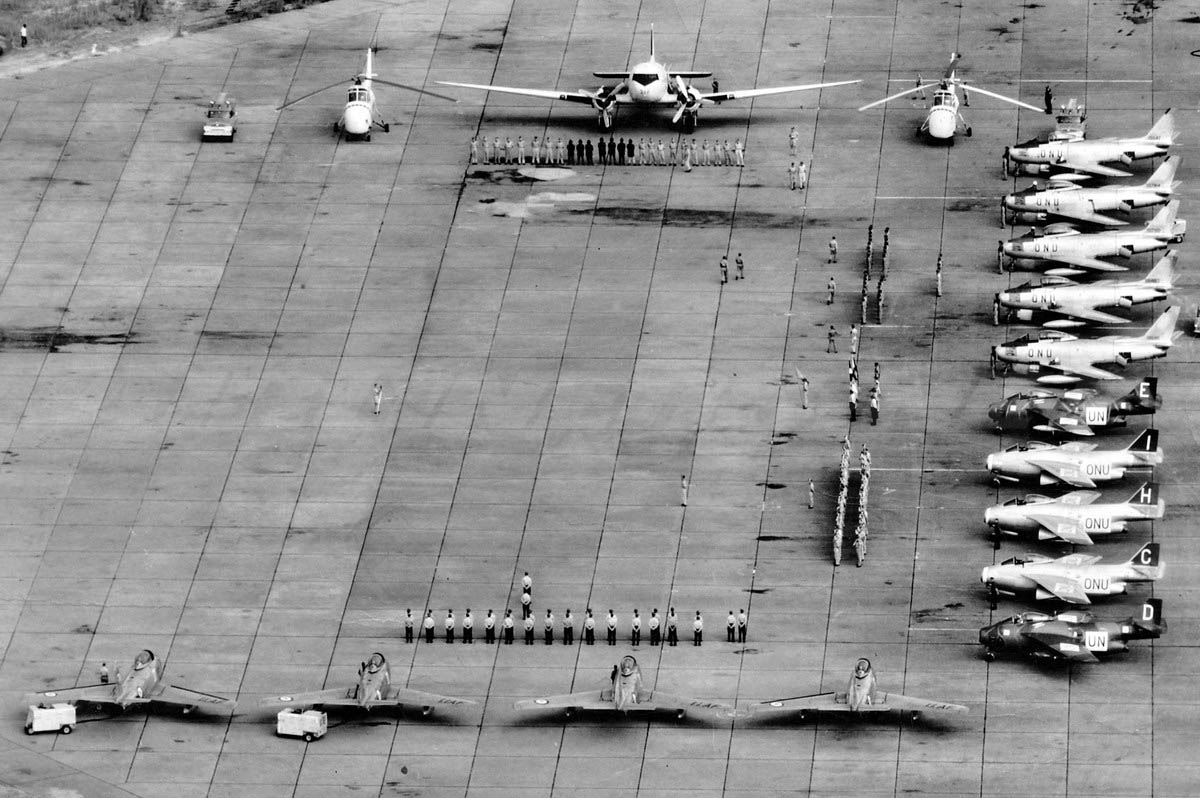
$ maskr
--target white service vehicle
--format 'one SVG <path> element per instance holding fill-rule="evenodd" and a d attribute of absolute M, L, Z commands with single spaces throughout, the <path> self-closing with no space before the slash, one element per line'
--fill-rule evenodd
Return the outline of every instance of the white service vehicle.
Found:
<path fill-rule="evenodd" d="M 303 738 L 307 743 L 324 736 L 327 731 L 327 713 L 316 710 L 299 711 L 292 709 L 284 709 L 277 714 L 277 723 L 276 734 L 280 736 L 297 737 Z"/>
<path fill-rule="evenodd" d="M 202 137 L 203 141 L 210 141 L 223 140 L 232 141 L 236 130 L 234 119 L 236 115 L 235 102 L 223 92 L 215 99 L 209 101 Z"/>
<path fill-rule="evenodd" d="M 52 731 L 70 734 L 76 723 L 76 710 L 74 704 L 56 703 L 48 706 L 43 704 L 29 706 L 26 721 L 24 728 L 27 735 L 41 732 Z"/>

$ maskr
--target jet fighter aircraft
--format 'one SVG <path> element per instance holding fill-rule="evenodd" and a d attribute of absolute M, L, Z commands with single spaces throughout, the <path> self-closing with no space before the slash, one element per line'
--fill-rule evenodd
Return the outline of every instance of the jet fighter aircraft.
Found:
<path fill-rule="evenodd" d="M 1162 519 L 1166 503 L 1159 497 L 1157 484 L 1145 483 L 1135 490 L 1127 501 L 1120 503 L 1095 503 L 1101 494 L 1093 491 L 1074 491 L 1057 499 L 1037 494 L 1012 499 L 985 509 L 984 519 L 998 540 L 1000 535 L 1035 539 L 1039 541 L 1053 540 L 1075 545 L 1093 545 L 1093 536 L 1123 533 L 1130 522 Z"/>
<path fill-rule="evenodd" d="M 1112 185 L 1089 188 L 1084 188 L 1071 181 L 1053 181 L 1045 186 L 1033 185 L 1022 191 L 1006 195 L 1002 201 L 1003 210 L 1010 211 L 1013 223 L 1039 223 L 1062 220 L 1100 226 L 1123 226 L 1129 223 L 1125 220 L 1100 211 L 1119 211 L 1126 213 L 1136 208 L 1150 207 L 1167 203 L 1181 182 L 1174 179 L 1178 165 L 1178 159 L 1169 155 L 1143 185 L 1117 186 Z"/>
<path fill-rule="evenodd" d="M 1037 382 L 1047 384 L 1070 384 L 1082 379 L 1117 380 L 1119 376 L 1093 364 L 1110 363 L 1122 366 L 1134 361 L 1153 359 L 1165 356 L 1175 341 L 1182 333 L 1174 329 L 1180 309 L 1176 306 L 1167 309 L 1142 336 L 1113 335 L 1095 339 L 1082 339 L 1058 330 L 1041 331 L 1036 337 L 1029 335 L 993 347 L 991 355 L 993 364 L 1000 362 L 1017 374 L 1037 374 Z"/>
<path fill-rule="evenodd" d="M 1135 160 L 1165 155 L 1173 144 L 1177 134 L 1172 111 L 1168 109 L 1155 125 L 1143 137 L 1090 139 L 1075 141 L 1030 142 L 1005 149 L 1005 163 L 1025 174 L 1043 174 L 1064 169 L 1083 174 L 1108 177 L 1124 177 L 1131 173 L 1102 164 L 1116 162 L 1128 165 Z"/>
<path fill-rule="evenodd" d="M 966 706 L 878 691 L 875 673 L 869 660 L 861 657 L 856 663 L 845 692 L 829 692 L 772 700 L 752 705 L 748 710 L 752 715 L 788 712 L 799 712 L 801 720 L 811 711 L 830 712 L 873 713 L 894 710 L 911 713 L 911 720 L 917 720 L 921 712 L 939 712 L 968 713 Z"/>
<path fill-rule="evenodd" d="M 735 100 L 861 83 L 855 80 L 744 90 L 703 92 L 686 81 L 690 79 L 711 77 L 712 71 L 673 70 L 657 60 L 651 27 L 649 59 L 624 70 L 592 72 L 595 77 L 617 83 L 601 86 L 595 90 L 564 91 L 441 81 L 436 81 L 441 85 L 535 97 L 591 105 L 597 112 L 600 131 L 612 132 L 619 105 L 674 106 L 673 125 L 682 119 L 684 132 L 692 132 L 695 128 L 700 109 L 704 106 Z"/>
<path fill-rule="evenodd" d="M 1079 284 L 1062 277 L 1045 277 L 1036 285 L 1030 282 L 996 294 L 994 301 L 994 321 L 999 322 L 1000 308 L 1009 308 L 1009 317 L 1022 321 L 1031 321 L 1036 313 L 1048 315 L 1052 318 L 1042 324 L 1045 328 L 1058 329 L 1082 326 L 1089 322 L 1105 324 L 1127 324 L 1130 320 L 1096 310 L 1100 307 L 1117 307 L 1126 308 L 1167 298 L 1173 292 L 1176 275 L 1177 250 L 1169 250 L 1145 277 L 1139 280 L 1103 280 L 1085 284 Z"/>
<path fill-rule="evenodd" d="M 1098 482 L 1122 479 L 1128 469 L 1148 469 L 1162 463 L 1162 452 L 1158 447 L 1158 429 L 1145 430 L 1123 450 L 1096 450 L 1096 444 L 1074 441 L 1057 446 L 1037 441 L 1012 446 L 1004 451 L 987 455 L 987 467 L 997 482 L 1004 481 L 1015 482 L 1036 477 L 1041 485 L 1064 484 L 1080 487 L 1094 488 Z"/>
<path fill-rule="evenodd" d="M 1163 576 L 1164 567 L 1160 560 L 1159 543 L 1146 543 L 1126 562 L 1114 565 L 1099 564 L 1102 557 L 1075 553 L 1056 559 L 1034 554 L 1008 559 L 1000 564 L 983 568 L 980 581 L 986 585 L 994 608 L 996 595 L 1029 596 L 1036 601 L 1056 599 L 1075 604 L 1090 604 L 1092 597 L 1117 595 L 1127 592 L 1127 583 L 1156 581 Z"/>
<path fill-rule="evenodd" d="M 422 707 L 422 714 L 429 715 L 435 706 L 458 706 L 476 704 L 474 701 L 413 690 L 393 685 L 390 674 L 390 667 L 382 654 L 375 651 L 360 667 L 357 682 L 350 686 L 300 693 L 287 694 L 261 699 L 260 706 L 325 707 L 356 707 L 368 710 L 378 707 L 411 705 Z"/>
<path fill-rule="evenodd" d="M 1162 616 L 1162 599 L 1152 598 L 1142 604 L 1140 617 L 1130 617 L 1123 621 L 1097 621 L 1091 612 L 1072 609 L 1050 615 L 1038 612 L 1026 612 L 981 629 L 978 637 L 984 648 L 984 660 L 994 661 L 1000 652 L 1011 652 L 1048 660 L 1091 663 L 1100 661 L 1099 655 L 1128 651 L 1128 641 L 1140 639 L 1158 639 L 1166 630 L 1166 623 Z"/>
<path fill-rule="evenodd" d="M 563 709 L 569 716 L 580 710 L 618 712 L 650 712 L 662 710 L 674 712 L 681 720 L 689 710 L 699 710 L 730 718 L 737 714 L 731 705 L 674 695 L 657 690 L 651 691 L 645 687 L 639 666 L 635 658 L 627 655 L 613 669 L 610 679 L 610 687 L 557 696 L 540 697 L 518 701 L 514 705 L 517 710 L 532 710 Z"/>
<path fill-rule="evenodd" d="M 1066 223 L 1055 223 L 1003 243 L 1003 252 L 1014 260 L 1033 261 L 1032 268 L 1048 267 L 1047 274 L 1069 276 L 1090 271 L 1124 271 L 1128 268 L 1099 259 L 1103 257 L 1131 258 L 1134 254 L 1164 249 L 1183 240 L 1186 233 L 1186 221 L 1176 219 L 1180 200 L 1173 200 L 1140 230 L 1113 230 L 1100 232 L 1084 233 Z"/>
<path fill-rule="evenodd" d="M 1161 397 L 1156 394 L 1157 377 L 1146 377 L 1126 395 L 1113 400 L 1100 397 L 1095 389 L 1074 389 L 1060 393 L 1041 389 L 1015 394 L 990 407 L 988 413 L 998 432 L 1023 431 L 1029 429 L 1052 434 L 1067 434 L 1079 436 L 1093 436 L 1096 429 L 1110 429 L 1126 426 L 1128 415 L 1154 414 L 1162 405 Z"/>
<path fill-rule="evenodd" d="M 148 704 L 153 702 L 183 707 L 185 714 L 201 705 L 232 708 L 236 702 L 232 699 L 176 686 L 164 680 L 165 661 L 158 660 L 151 650 L 143 650 L 137 654 L 128 673 L 114 683 L 52 689 L 30 694 L 27 698 L 29 704 L 68 703 L 86 703 L 115 706 L 123 710 L 131 706 Z"/>

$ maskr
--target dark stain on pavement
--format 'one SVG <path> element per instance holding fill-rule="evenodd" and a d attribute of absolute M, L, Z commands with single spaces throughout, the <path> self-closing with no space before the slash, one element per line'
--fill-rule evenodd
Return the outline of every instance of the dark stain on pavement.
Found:
<path fill-rule="evenodd" d="M 17 330 L 0 330 L 0 351 L 47 351 L 53 353 L 58 352 L 64 347 L 75 345 L 122 345 L 131 342 L 137 333 L 95 334 L 82 334 L 72 333 L 59 328 L 34 328 Z"/>

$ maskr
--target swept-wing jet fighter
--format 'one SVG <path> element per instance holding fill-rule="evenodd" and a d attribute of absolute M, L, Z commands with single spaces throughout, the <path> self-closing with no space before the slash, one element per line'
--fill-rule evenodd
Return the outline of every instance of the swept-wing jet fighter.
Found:
<path fill-rule="evenodd" d="M 1058 170 L 1068 170 L 1086 175 L 1109 177 L 1125 177 L 1131 173 L 1102 164 L 1118 162 L 1128 166 L 1132 161 L 1165 155 L 1173 144 L 1177 134 L 1172 113 L 1169 108 L 1155 125 L 1143 137 L 1090 139 L 1074 141 L 1031 142 L 1005 149 L 1004 159 L 1009 168 L 1024 174 L 1043 174 Z"/>
<path fill-rule="evenodd" d="M 129 671 L 114 683 L 52 689 L 30 694 L 27 698 L 30 704 L 73 703 L 86 703 L 115 706 L 123 710 L 131 706 L 159 703 L 182 707 L 186 713 L 201 705 L 232 708 L 235 703 L 233 699 L 180 687 L 164 680 L 165 661 L 158 660 L 150 650 L 143 650 L 137 654 Z"/>
<path fill-rule="evenodd" d="M 424 715 L 430 714 L 434 707 L 470 705 L 477 703 L 470 700 L 417 691 L 393 685 L 390 674 L 390 667 L 382 654 L 375 651 L 360 667 L 357 681 L 350 686 L 301 693 L 285 694 L 262 699 L 260 706 L 323 707 L 355 707 L 369 710 L 377 707 L 410 705 L 421 707 Z"/>
<path fill-rule="evenodd" d="M 1100 232 L 1084 233 L 1065 223 L 1056 223 L 1003 243 L 1003 253 L 1015 260 L 1033 261 L 1033 267 L 1049 266 L 1047 274 L 1070 276 L 1088 271 L 1125 271 L 1127 268 L 1099 259 L 1103 257 L 1131 258 L 1134 254 L 1164 249 L 1183 240 L 1186 233 L 1186 221 L 1176 219 L 1180 200 L 1173 200 L 1140 230 L 1112 230 Z"/>
<path fill-rule="evenodd" d="M 689 710 L 698 710 L 726 717 L 734 717 L 736 713 L 733 707 L 722 703 L 684 697 L 646 688 L 643 682 L 640 667 L 635 658 L 627 655 L 613 669 L 608 687 L 564 695 L 540 697 L 518 701 L 514 705 L 517 710 L 536 710 L 563 709 L 568 716 L 578 711 L 638 712 L 673 711 L 677 718 L 683 718 Z"/>
<path fill-rule="evenodd" d="M 995 295 L 993 319 L 998 323 L 1001 308 L 1008 308 L 1009 320 L 1032 321 L 1035 313 L 1051 317 L 1041 325 L 1054 330 L 1082 326 L 1088 323 L 1125 324 L 1130 320 L 1115 315 L 1099 311 L 1098 307 L 1114 307 L 1127 308 L 1139 304 L 1161 300 L 1169 297 L 1174 289 L 1176 275 L 1177 250 L 1169 250 L 1145 277 L 1139 280 L 1103 280 L 1085 284 L 1076 283 L 1061 277 L 1044 277 L 1036 286 L 1030 281 Z"/>
<path fill-rule="evenodd" d="M 962 105 L 970 106 L 966 81 L 956 76 L 956 65 L 961 55 L 953 52 L 949 64 L 940 80 L 922 84 L 919 78 L 915 88 L 894 94 L 861 107 L 858 111 L 864 111 L 899 98 L 919 93 L 923 99 L 925 90 L 936 87 L 933 93 L 933 101 L 919 129 L 920 133 L 928 133 L 931 139 L 953 142 L 954 135 L 961 130 L 970 138 L 972 131 L 959 112 L 960 103 L 957 92 L 959 85 L 963 90 Z M 971 85 L 970 91 L 1041 113 L 1043 109 L 1013 98 L 1008 97 Z"/>
<path fill-rule="evenodd" d="M 1037 479 L 1042 486 L 1063 483 L 1071 486 L 1093 488 L 1100 482 L 1122 479 L 1128 469 L 1149 469 L 1162 463 L 1162 452 L 1158 447 L 1158 429 L 1145 430 L 1125 448 L 1116 450 L 1096 450 L 1096 444 L 1074 441 L 1058 445 L 1035 441 L 1010 447 L 1004 451 L 987 455 L 987 468 L 997 482 L 1004 481 L 1016 482 L 1025 479 Z"/>
<path fill-rule="evenodd" d="M 1136 489 L 1127 501 L 1120 503 L 1095 503 L 1101 494 L 1093 491 L 1074 491 L 1056 499 L 1034 493 L 985 508 L 984 519 L 997 538 L 1002 535 L 1046 541 L 1053 540 L 1075 545 L 1093 545 L 1093 537 L 1124 532 L 1129 523 L 1135 521 L 1153 521 L 1163 517 L 1166 503 L 1159 497 L 1157 484 L 1146 483 Z"/>
<path fill-rule="evenodd" d="M 1128 582 L 1155 582 L 1163 576 L 1164 567 L 1160 560 L 1159 543 L 1146 543 L 1126 562 L 1114 565 L 1099 564 L 1102 557 L 1075 553 L 1056 559 L 1034 554 L 1009 559 L 1000 564 L 983 568 L 980 581 L 986 585 L 994 607 L 996 595 L 1028 596 L 1037 601 L 1056 599 L 1075 604 L 1090 604 L 1092 597 L 1117 595 L 1127 592 Z"/>
<path fill-rule="evenodd" d="M 1142 605 L 1140 617 L 1130 617 L 1122 621 L 1097 621 L 1091 612 L 1073 609 L 1053 614 L 1026 612 L 981 629 L 978 637 L 984 648 L 984 660 L 994 661 L 1000 652 L 1010 652 L 1047 660 L 1091 663 L 1100 661 L 1100 655 L 1128 651 L 1128 641 L 1142 639 L 1158 639 L 1166 630 L 1166 623 L 1162 616 L 1162 599 L 1149 599 Z"/>
<path fill-rule="evenodd" d="M 1043 187 L 1035 184 L 1024 190 L 1006 195 L 1002 201 L 1002 208 L 1010 213 L 1012 222 L 1030 224 L 1062 220 L 1100 226 L 1125 226 L 1129 221 L 1101 212 L 1116 211 L 1127 213 L 1136 208 L 1150 207 L 1167 203 L 1181 182 L 1174 179 L 1179 159 L 1169 155 L 1146 182 L 1140 185 L 1120 186 L 1110 185 L 1086 188 L 1069 181 L 1053 181 Z M 1002 211 L 1002 223 L 1005 215 Z"/>
<path fill-rule="evenodd" d="M 649 59 L 622 70 L 592 72 L 595 77 L 616 83 L 601 86 L 595 90 L 564 91 L 442 81 L 436 81 L 443 85 L 591 105 L 597 113 L 600 130 L 607 133 L 613 130 L 618 107 L 622 105 L 653 106 L 675 106 L 673 125 L 682 119 L 684 132 L 692 132 L 695 128 L 700 109 L 704 106 L 735 100 L 854 84 L 862 81 L 854 80 L 745 90 L 702 92 L 687 80 L 711 77 L 712 71 L 671 70 L 657 59 L 651 27 Z"/>
<path fill-rule="evenodd" d="M 753 715 L 788 712 L 798 712 L 801 720 L 810 712 L 830 712 L 875 713 L 894 710 L 911 713 L 911 719 L 915 721 L 921 712 L 968 713 L 968 708 L 961 705 L 878 691 L 875 673 L 869 660 L 861 658 L 857 661 L 845 692 L 829 692 L 772 700 L 752 705 L 747 709 Z"/>
<path fill-rule="evenodd" d="M 1081 379 L 1118 380 L 1120 376 L 1094 365 L 1100 363 L 1124 366 L 1133 361 L 1153 359 L 1165 356 L 1181 332 L 1174 329 L 1180 309 L 1176 306 L 1167 309 L 1142 336 L 1113 335 L 1095 339 L 1082 339 L 1058 330 L 1043 330 L 1035 337 L 1028 334 L 1018 339 L 993 347 L 991 355 L 994 364 L 998 362 L 1015 373 L 1037 375 L 1037 382 L 1047 384 L 1071 384 Z"/>
<path fill-rule="evenodd" d="M 1079 436 L 1093 436 L 1096 429 L 1110 429 L 1126 426 L 1128 415 L 1154 414 L 1162 405 L 1161 397 L 1156 393 L 1157 377 L 1146 377 L 1126 395 L 1115 399 L 1102 398 L 1095 389 L 1074 389 L 1063 392 L 1056 392 L 1040 389 L 1015 394 L 990 407 L 988 413 L 998 431 L 1005 432 L 1032 430 L 1053 434 L 1067 434 Z"/>
<path fill-rule="evenodd" d="M 457 103 L 456 99 L 415 87 L 380 79 L 373 69 L 373 48 L 368 48 L 365 69 L 354 76 L 348 91 L 347 102 L 339 118 L 334 124 L 334 130 L 348 139 L 359 138 L 369 142 L 374 128 L 390 133 L 390 125 L 383 121 L 378 109 L 373 88 L 373 82 L 432 96 Z M 275 110 L 281 110 L 341 84 L 339 81 L 306 94 L 280 106 Z"/>

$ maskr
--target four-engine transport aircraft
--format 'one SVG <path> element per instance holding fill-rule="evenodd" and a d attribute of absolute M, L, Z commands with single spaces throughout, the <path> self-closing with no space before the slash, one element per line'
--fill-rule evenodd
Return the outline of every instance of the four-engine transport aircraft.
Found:
<path fill-rule="evenodd" d="M 1100 212 L 1107 211 L 1129 212 L 1136 208 L 1150 207 L 1167 203 L 1181 182 L 1174 179 L 1178 165 L 1178 159 L 1169 155 L 1146 182 L 1140 185 L 1110 185 L 1084 188 L 1071 181 L 1053 181 L 1043 187 L 1035 184 L 1024 190 L 1006 195 L 1002 201 L 1002 208 L 1009 212 L 1013 223 L 1035 224 L 1062 220 L 1100 226 L 1125 226 L 1129 221 Z"/>
<path fill-rule="evenodd" d="M 991 354 L 993 365 L 998 362 L 1018 374 L 1037 375 L 1037 382 L 1048 384 L 1070 384 L 1082 379 L 1117 380 L 1122 377 L 1094 365 L 1101 363 L 1124 366 L 1131 362 L 1164 357 L 1181 333 L 1174 329 L 1181 308 L 1177 306 L 1167 309 L 1142 336 L 1113 335 L 1094 339 L 1081 339 L 1059 330 L 1044 330 L 1035 337 L 1028 334 L 1016 340 L 994 346 Z"/>
<path fill-rule="evenodd" d="M 1056 599 L 1075 604 L 1090 604 L 1092 597 L 1108 596 L 1126 593 L 1128 582 L 1154 582 L 1162 577 L 1164 568 L 1160 560 L 1159 543 L 1146 543 L 1126 562 L 1114 565 L 1100 564 L 1101 557 L 1076 553 L 1055 559 L 1033 554 L 1009 559 L 1000 564 L 983 568 L 980 581 L 986 585 L 993 605 L 998 594 L 1030 597 L 1036 601 Z"/>
<path fill-rule="evenodd" d="M 143 650 L 137 654 L 129 671 L 114 683 L 51 689 L 31 694 L 26 698 L 30 704 L 73 703 L 84 703 L 115 706 L 123 710 L 131 706 L 158 703 L 182 707 L 186 713 L 201 705 L 232 708 L 235 703 L 233 699 L 180 687 L 164 680 L 165 661 L 157 659 L 151 650 Z"/>
<path fill-rule="evenodd" d="M 1061 393 L 1038 389 L 1013 395 L 990 407 L 988 413 L 998 431 L 1005 432 L 1032 430 L 1058 435 L 1094 436 L 1096 429 L 1107 430 L 1127 426 L 1127 416 L 1154 414 L 1162 405 L 1162 399 L 1157 393 L 1157 377 L 1146 377 L 1126 395 L 1111 400 L 1100 396 L 1096 389 L 1073 389 Z"/>
<path fill-rule="evenodd" d="M 1176 277 L 1177 250 L 1169 250 L 1145 277 L 1139 280 L 1102 280 L 1086 284 L 1079 284 L 1060 277 L 1045 277 L 1036 286 L 1031 282 L 997 293 L 994 299 L 994 321 L 999 322 L 1001 308 L 1007 308 L 1010 320 L 1031 321 L 1037 313 L 1051 318 L 1042 325 L 1053 330 L 1081 326 L 1089 323 L 1112 324 L 1127 324 L 1130 320 L 1096 309 L 1102 307 L 1127 307 L 1165 299 L 1171 295 Z"/>
<path fill-rule="evenodd" d="M 966 81 L 956 76 L 956 65 L 961 56 L 952 52 L 949 64 L 940 80 L 922 84 L 919 77 L 915 88 L 899 92 L 861 107 L 860 112 L 918 92 L 923 98 L 925 89 L 936 87 L 933 93 L 933 100 L 919 129 L 919 133 L 927 133 L 931 139 L 953 143 L 954 135 L 962 129 L 969 138 L 973 133 L 959 112 L 960 103 L 957 92 L 959 85 L 963 88 L 963 105 L 970 106 Z M 969 90 L 996 99 L 1041 113 L 1045 110 L 1030 104 L 971 85 Z"/>
<path fill-rule="evenodd" d="M 703 92 L 686 81 L 690 79 L 711 77 L 712 71 L 673 70 L 657 60 L 652 29 L 650 30 L 650 59 L 623 70 L 597 71 L 592 74 L 601 80 L 618 82 L 593 90 L 565 91 L 443 81 L 436 81 L 441 85 L 526 96 L 590 105 L 597 111 L 599 128 L 604 132 L 612 132 L 619 105 L 675 106 L 672 124 L 683 120 L 683 128 L 687 133 L 694 130 L 700 109 L 704 106 L 735 100 L 854 84 L 862 80 L 852 80 L 757 89 Z"/>
<path fill-rule="evenodd" d="M 1140 617 L 1130 617 L 1123 621 L 1097 621 L 1090 611 L 1072 609 L 1050 615 L 1038 612 L 1026 612 L 981 629 L 978 637 L 984 648 L 984 660 L 994 661 L 1000 652 L 1009 652 L 1054 661 L 1092 663 L 1100 661 L 1100 655 L 1128 651 L 1128 641 L 1140 639 L 1156 639 L 1166 631 L 1166 623 L 1162 616 L 1162 599 L 1151 598 L 1142 605 Z"/>
<path fill-rule="evenodd" d="M 1172 113 L 1169 108 L 1145 136 L 1129 138 L 1118 137 L 1072 141 L 1031 142 L 1005 149 L 1005 162 L 1025 174 L 1041 174 L 1064 169 L 1083 174 L 1105 177 L 1125 177 L 1131 173 L 1102 164 L 1116 162 L 1128 165 L 1135 160 L 1165 155 L 1174 143 L 1177 133 Z"/>
<path fill-rule="evenodd" d="M 1129 259 L 1135 254 L 1163 249 L 1182 241 L 1186 233 L 1186 221 L 1176 219 L 1180 200 L 1173 200 L 1140 230 L 1129 229 L 1084 233 L 1066 223 L 1055 223 L 1003 243 L 1003 253 L 1016 261 L 1032 261 L 1034 269 L 1048 265 L 1047 274 L 1069 276 L 1089 271 L 1127 271 L 1126 267 L 1099 259 L 1105 257 L 1118 257 Z"/>
<path fill-rule="evenodd" d="M 736 716 L 734 707 L 721 703 L 673 695 L 657 690 L 650 690 L 644 685 L 640 668 L 635 658 L 627 655 L 614 667 L 609 680 L 611 686 L 565 695 L 540 697 L 518 701 L 514 705 L 517 710 L 538 710 L 561 709 L 569 716 L 579 711 L 636 712 L 670 711 L 682 719 L 689 710 L 698 710 L 728 718 Z"/>
<path fill-rule="evenodd" d="M 1126 448 L 1114 450 L 1096 450 L 1096 444 L 1076 441 L 1057 445 L 1036 441 L 1015 445 L 1001 452 L 989 454 L 985 465 L 997 483 L 1004 481 L 1015 482 L 1025 479 L 1037 479 L 1041 485 L 1065 484 L 1077 487 L 1094 488 L 1100 482 L 1120 480 L 1129 469 L 1151 469 L 1162 462 L 1163 455 L 1158 446 L 1158 429 L 1143 430 Z"/>
<path fill-rule="evenodd" d="M 299 693 L 286 694 L 265 698 L 260 701 L 260 706 L 323 707 L 355 707 L 368 710 L 379 707 L 408 705 L 422 707 L 422 714 L 429 715 L 434 707 L 470 705 L 477 703 L 471 700 L 423 692 L 393 685 L 390 674 L 390 667 L 382 654 L 375 651 L 360 667 L 357 681 L 350 686 Z"/>
<path fill-rule="evenodd" d="M 777 699 L 751 705 L 747 710 L 752 715 L 796 712 L 802 720 L 809 712 L 879 713 L 894 710 L 911 713 L 911 718 L 915 721 L 922 712 L 967 713 L 967 706 L 878 691 L 876 677 L 869 660 L 861 657 L 856 663 L 845 692 L 829 692 Z"/>
<path fill-rule="evenodd" d="M 1032 494 L 986 508 L 984 514 L 985 523 L 991 528 L 995 537 L 1008 536 L 1044 541 L 1053 540 L 1075 545 L 1093 545 L 1093 536 L 1104 536 L 1124 532 L 1130 522 L 1160 520 L 1165 512 L 1165 501 L 1159 497 L 1157 484 L 1145 483 L 1135 490 L 1127 501 L 1119 503 L 1096 503 L 1102 494 L 1092 491 L 1075 491 L 1058 498 Z"/>

